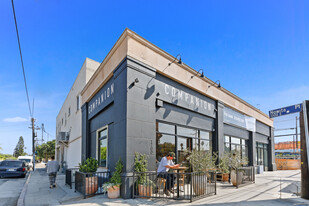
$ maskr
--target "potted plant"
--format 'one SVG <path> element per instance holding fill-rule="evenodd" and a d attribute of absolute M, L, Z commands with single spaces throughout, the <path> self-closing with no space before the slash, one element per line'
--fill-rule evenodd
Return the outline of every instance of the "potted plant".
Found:
<path fill-rule="evenodd" d="M 154 184 L 152 180 L 150 180 L 146 173 L 147 171 L 148 164 L 147 155 L 144 155 L 136 152 L 135 154 L 134 165 L 134 170 L 139 173 L 137 181 L 138 189 L 139 196 L 150 197 L 152 196 L 152 192 Z"/>
<path fill-rule="evenodd" d="M 248 164 L 248 161 L 246 157 L 243 157 L 242 159 L 240 152 L 238 151 L 234 151 L 230 153 L 230 158 L 231 176 L 231 181 L 234 187 L 242 183 L 243 172 L 241 169 L 243 166 L 244 165 Z"/>
<path fill-rule="evenodd" d="M 117 161 L 114 173 L 112 175 L 110 182 L 104 183 L 103 186 L 102 185 L 104 191 L 107 191 L 108 197 L 108 198 L 112 199 L 121 197 L 120 196 L 120 186 L 122 182 L 121 181 L 121 174 L 123 169 L 123 165 L 120 158 L 119 159 L 118 161 Z"/>
<path fill-rule="evenodd" d="M 219 158 L 219 163 L 218 167 L 219 167 L 222 174 L 222 180 L 223 182 L 227 182 L 229 180 L 230 166 L 230 154 L 226 152 Z"/>
<path fill-rule="evenodd" d="M 210 151 L 200 150 L 192 150 L 189 155 L 187 159 L 188 159 L 194 173 L 193 177 L 192 175 L 192 180 L 193 190 L 196 195 L 202 195 L 206 193 L 207 175 L 205 175 L 205 172 L 207 172 L 215 168 L 216 166 L 217 154 Z"/>
<path fill-rule="evenodd" d="M 98 177 L 93 174 L 94 173 L 97 171 L 98 165 L 98 161 L 95 159 L 91 157 L 87 159 L 85 160 L 87 161 L 83 161 L 82 164 L 79 164 L 79 171 L 83 173 L 87 173 L 85 175 L 85 194 L 87 195 L 91 195 L 95 194 L 98 188 Z"/>

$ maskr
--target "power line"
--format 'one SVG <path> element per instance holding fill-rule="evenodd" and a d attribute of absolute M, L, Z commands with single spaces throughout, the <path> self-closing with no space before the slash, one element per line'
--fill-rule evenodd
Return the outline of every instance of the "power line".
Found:
<path fill-rule="evenodd" d="M 14 17 L 15 24 L 17 37 L 18 40 L 19 50 L 21 61 L 23 73 L 25 87 L 27 98 L 29 110 L 29 111 L 31 118 L 33 114 L 32 115 L 31 108 L 29 98 L 27 86 L 26 78 L 25 74 L 24 65 L 23 61 L 21 48 L 19 36 L 18 30 L 16 17 L 15 13 L 14 4 L 13 0 L 11 0 L 12 4 L 12 6 Z"/>

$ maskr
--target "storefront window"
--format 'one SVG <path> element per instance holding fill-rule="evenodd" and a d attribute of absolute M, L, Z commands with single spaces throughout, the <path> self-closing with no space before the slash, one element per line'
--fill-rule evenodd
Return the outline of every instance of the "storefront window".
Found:
<path fill-rule="evenodd" d="M 99 166 L 103 167 L 107 167 L 107 143 L 108 139 L 107 128 L 106 128 L 99 132 L 98 133 L 99 148 L 98 151 L 99 151 L 98 154 Z"/>
<path fill-rule="evenodd" d="M 225 140 L 224 147 L 225 152 L 240 152 L 240 154 L 242 158 L 247 158 L 248 160 L 248 145 L 247 140 L 238 138 L 237 137 L 225 136 Z"/>
<path fill-rule="evenodd" d="M 212 149 L 211 144 L 212 146 L 212 133 L 210 132 L 185 127 L 157 122 L 156 125 L 157 132 L 156 137 L 156 158 L 158 162 L 163 157 L 169 152 L 175 152 L 176 156 L 176 162 L 180 163 L 185 164 L 186 161 L 187 151 L 192 151 L 192 149 L 203 150 L 211 151 Z M 177 141 L 177 146 L 176 144 Z"/>
<path fill-rule="evenodd" d="M 169 152 L 175 152 L 175 136 L 162 134 L 161 133 L 157 133 L 156 140 L 157 144 L 156 151 L 156 157 L 157 161 L 160 161 L 162 157 L 166 156 Z"/>

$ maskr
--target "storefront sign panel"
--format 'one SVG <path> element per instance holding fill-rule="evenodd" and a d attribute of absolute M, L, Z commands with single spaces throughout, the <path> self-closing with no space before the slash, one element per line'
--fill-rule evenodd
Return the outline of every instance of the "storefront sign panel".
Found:
<path fill-rule="evenodd" d="M 96 95 L 92 98 L 88 104 L 88 119 L 92 118 L 95 115 L 103 109 L 112 102 L 114 101 L 114 83 L 115 82 L 111 81 L 107 83 L 106 83 Z"/>
<path fill-rule="evenodd" d="M 225 107 L 224 106 L 223 122 L 226 123 L 234 124 L 235 125 L 246 129 L 247 130 L 255 132 L 256 130 L 256 120 L 255 118 L 244 115 L 229 108 Z"/>
<path fill-rule="evenodd" d="M 215 110 L 215 101 L 212 100 L 208 98 L 181 85 L 177 85 L 177 83 L 172 83 L 172 84 L 159 81 L 157 81 L 156 84 L 156 88 L 160 95 L 159 94 L 158 98 L 164 101 L 196 112 L 215 118 L 216 115 Z"/>

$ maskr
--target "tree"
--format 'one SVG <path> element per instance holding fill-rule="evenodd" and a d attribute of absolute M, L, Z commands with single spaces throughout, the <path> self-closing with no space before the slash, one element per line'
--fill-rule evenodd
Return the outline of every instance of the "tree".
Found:
<path fill-rule="evenodd" d="M 13 156 L 17 158 L 19 156 L 23 156 L 25 154 L 24 149 L 24 140 L 22 136 L 20 136 L 19 140 L 14 150 Z"/>
<path fill-rule="evenodd" d="M 38 145 L 36 148 L 37 155 L 38 159 L 46 159 L 46 160 L 52 156 L 56 155 L 55 154 L 55 140 L 51 140 L 53 141 L 48 141 L 48 142 L 41 145 Z"/>

